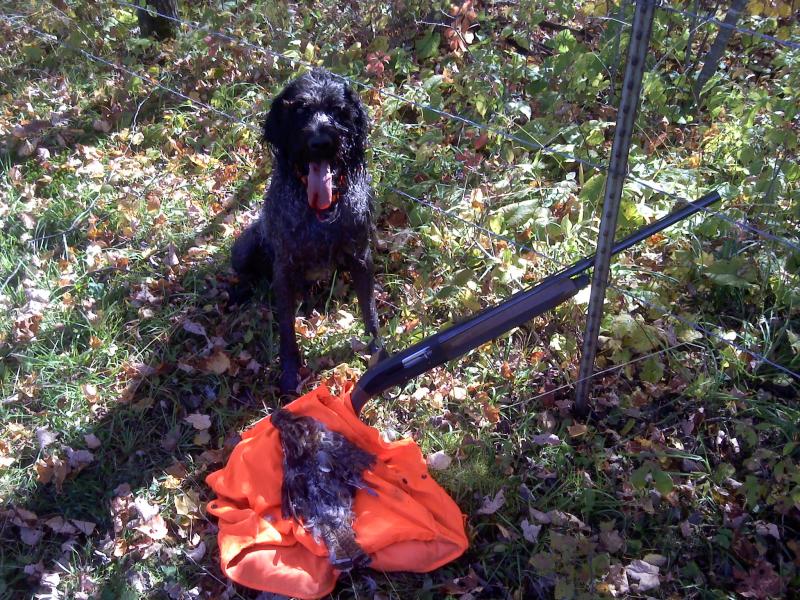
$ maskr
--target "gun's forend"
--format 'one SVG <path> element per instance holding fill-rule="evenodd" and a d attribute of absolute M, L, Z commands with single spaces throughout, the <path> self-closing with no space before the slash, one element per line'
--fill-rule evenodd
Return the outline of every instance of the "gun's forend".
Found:
<path fill-rule="evenodd" d="M 454 359 L 520 325 L 562 303 L 589 284 L 589 276 L 583 275 L 576 277 L 551 280 L 516 294 L 509 299 L 495 306 L 487 308 L 472 317 L 445 330 L 429 337 L 411 347 L 388 358 L 368 370 L 358 382 L 351 395 L 352 404 L 357 413 L 367 400 L 394 386 L 399 385 L 418 375 L 446 362 Z"/>

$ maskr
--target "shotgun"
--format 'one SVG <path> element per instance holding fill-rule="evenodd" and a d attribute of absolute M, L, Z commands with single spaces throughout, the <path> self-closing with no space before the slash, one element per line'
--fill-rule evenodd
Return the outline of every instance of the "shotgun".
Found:
<path fill-rule="evenodd" d="M 517 293 L 506 300 L 482 310 L 471 317 L 442 331 L 428 337 L 414 345 L 385 359 L 367 370 L 357 383 L 351 394 L 352 405 L 357 415 L 368 400 L 395 386 L 401 385 L 416 376 L 444 363 L 452 360 L 553 308 L 575 295 L 590 283 L 590 278 L 585 272 L 593 266 L 595 257 L 594 253 L 554 274 L 550 275 L 531 288 Z M 721 199 L 718 191 L 713 191 L 641 229 L 612 245 L 612 255 L 625 250 L 656 233 L 702 210 Z"/>

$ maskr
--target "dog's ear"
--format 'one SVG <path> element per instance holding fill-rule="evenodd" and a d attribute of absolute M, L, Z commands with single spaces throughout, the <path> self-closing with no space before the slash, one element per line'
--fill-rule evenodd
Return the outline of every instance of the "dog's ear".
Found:
<path fill-rule="evenodd" d="M 272 102 L 271 107 L 263 124 L 262 129 L 264 141 L 271 145 L 273 151 L 276 155 L 285 154 L 285 148 L 287 137 L 285 129 L 286 129 L 287 110 L 285 93 L 281 93 Z"/>
<path fill-rule="evenodd" d="M 361 154 L 366 150 L 367 140 L 369 132 L 369 118 L 365 108 L 358 94 L 349 86 L 345 86 L 344 94 L 348 104 L 351 107 L 353 123 L 355 127 L 355 133 L 356 153 Z"/>

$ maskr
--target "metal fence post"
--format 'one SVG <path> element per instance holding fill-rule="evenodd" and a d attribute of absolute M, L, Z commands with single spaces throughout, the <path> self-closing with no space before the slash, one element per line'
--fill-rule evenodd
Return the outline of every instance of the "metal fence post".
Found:
<path fill-rule="evenodd" d="M 646 57 L 653 23 L 656 0 L 636 0 L 636 5 L 627 58 L 605 191 L 592 280 L 592 285 L 575 399 L 575 409 L 578 414 L 585 414 L 597 348 L 599 331 L 609 274 L 610 262 L 623 186 L 627 172 L 628 155 L 635 118 L 639 102 Z"/>

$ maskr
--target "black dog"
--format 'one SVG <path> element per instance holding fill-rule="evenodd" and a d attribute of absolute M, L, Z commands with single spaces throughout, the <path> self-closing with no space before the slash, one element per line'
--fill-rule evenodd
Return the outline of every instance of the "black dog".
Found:
<path fill-rule="evenodd" d="M 307 281 L 334 267 L 350 271 L 367 331 L 373 337 L 369 348 L 374 354 L 379 348 L 378 328 L 373 285 L 373 265 L 370 244 L 372 233 L 372 191 L 365 161 L 368 126 L 367 114 L 358 96 L 338 78 L 323 70 L 314 70 L 291 82 L 273 101 L 263 127 L 264 139 L 272 147 L 273 173 L 260 218 L 237 238 L 232 250 L 232 264 L 241 281 L 233 295 L 234 301 L 243 296 L 256 278 L 271 277 L 279 325 L 281 366 L 280 390 L 285 394 L 296 392 L 301 358 L 295 336 L 294 323 L 297 295 L 307 289 Z"/>

